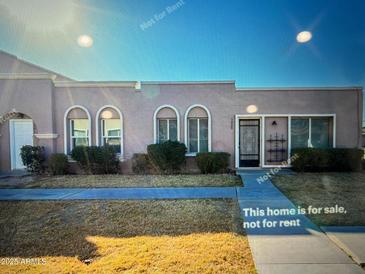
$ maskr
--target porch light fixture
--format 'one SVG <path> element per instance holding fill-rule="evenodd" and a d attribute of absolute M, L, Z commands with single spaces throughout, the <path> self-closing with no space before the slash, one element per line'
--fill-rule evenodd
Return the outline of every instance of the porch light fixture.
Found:
<path fill-rule="evenodd" d="M 258 109 L 256 105 L 249 105 L 246 109 L 247 112 L 250 113 L 255 113 L 259 110 Z"/>
<path fill-rule="evenodd" d="M 277 122 L 275 120 L 272 122 L 272 126 L 277 126 Z"/>
<path fill-rule="evenodd" d="M 305 43 L 310 41 L 312 38 L 312 33 L 309 31 L 303 31 L 298 33 L 296 38 L 297 42 L 301 43 Z"/>

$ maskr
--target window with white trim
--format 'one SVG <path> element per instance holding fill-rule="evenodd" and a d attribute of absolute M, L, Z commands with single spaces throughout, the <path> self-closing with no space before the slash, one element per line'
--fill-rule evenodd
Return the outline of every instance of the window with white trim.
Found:
<path fill-rule="evenodd" d="M 89 123 L 88 119 L 70 119 L 70 151 L 77 146 L 88 146 L 89 144 Z"/>
<path fill-rule="evenodd" d="M 188 118 L 188 153 L 208 152 L 208 118 Z"/>
<path fill-rule="evenodd" d="M 296 117 L 291 119 L 291 149 L 300 148 L 333 148 L 333 117 Z"/>
<path fill-rule="evenodd" d="M 177 141 L 177 120 L 175 119 L 159 119 L 157 120 L 158 126 L 158 138 L 157 142 L 160 143 L 161 143 L 165 142 L 169 140 L 173 141 Z"/>
<path fill-rule="evenodd" d="M 101 145 L 106 145 L 106 144 L 114 147 L 117 153 L 121 153 L 121 123 L 120 119 L 101 119 L 101 124 L 102 128 L 101 133 Z"/>
<path fill-rule="evenodd" d="M 155 126 L 155 143 L 161 143 L 165 142 L 169 140 L 174 141 L 179 141 L 179 131 L 178 114 L 176 109 L 172 106 L 164 105 L 157 109 L 154 115 L 155 121 L 154 120 Z"/>

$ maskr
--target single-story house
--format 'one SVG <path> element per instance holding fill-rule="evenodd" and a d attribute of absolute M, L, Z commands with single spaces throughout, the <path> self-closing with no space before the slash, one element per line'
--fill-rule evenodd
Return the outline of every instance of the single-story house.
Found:
<path fill-rule="evenodd" d="M 28 144 L 45 146 L 47 154 L 55 152 L 69 154 L 75 146 L 111 144 L 117 146 L 123 171 L 130 171 L 132 154 L 145 152 L 148 144 L 165 141 L 169 139 L 184 142 L 187 147 L 187 154 L 192 160 L 197 152 L 214 151 L 224 151 L 231 154 L 231 168 L 260 167 L 271 167 L 286 164 L 292 148 L 307 147 L 334 147 L 357 148 L 362 146 L 362 87 L 237 88 L 234 81 L 165 82 L 131 81 L 110 82 L 90 81 L 76 81 L 59 74 L 29 63 L 5 52 L 0 53 L 0 171 L 6 171 L 24 168 L 19 153 L 22 146 Z"/>

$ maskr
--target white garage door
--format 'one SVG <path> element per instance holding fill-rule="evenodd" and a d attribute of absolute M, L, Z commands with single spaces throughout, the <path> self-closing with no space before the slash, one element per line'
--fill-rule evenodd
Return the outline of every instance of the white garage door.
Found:
<path fill-rule="evenodd" d="M 17 120 L 10 120 L 10 136 L 11 158 L 11 169 L 24 169 L 25 167 L 22 162 L 20 154 L 21 147 L 25 145 L 33 145 L 33 121 L 29 119 L 21 119 Z"/>

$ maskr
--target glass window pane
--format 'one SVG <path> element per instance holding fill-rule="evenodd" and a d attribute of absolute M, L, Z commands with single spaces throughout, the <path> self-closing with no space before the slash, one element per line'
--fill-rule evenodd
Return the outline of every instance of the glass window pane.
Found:
<path fill-rule="evenodd" d="M 71 121 L 72 128 L 71 129 L 71 133 L 73 137 L 87 137 L 88 135 L 88 120 L 86 119 L 76 119 Z"/>
<path fill-rule="evenodd" d="M 158 122 L 158 143 L 162 143 L 166 141 L 167 141 L 167 120 L 165 119 L 159 119 Z"/>
<path fill-rule="evenodd" d="M 106 136 L 111 136 L 116 137 L 120 136 L 121 131 L 120 127 L 120 119 L 106 119 L 104 120 L 103 121 L 103 136 L 108 137 Z"/>
<path fill-rule="evenodd" d="M 208 119 L 199 119 L 199 123 L 200 145 L 200 151 L 198 152 L 208 152 Z"/>
<path fill-rule="evenodd" d="M 173 141 L 177 141 L 177 120 L 169 120 L 169 140 Z"/>
<path fill-rule="evenodd" d="M 299 148 L 304 148 L 308 147 L 309 137 L 309 119 L 303 119 L 293 118 L 291 122 L 291 147 L 292 149 Z"/>
<path fill-rule="evenodd" d="M 189 138 L 188 142 L 188 146 L 189 152 L 198 152 L 198 144 L 197 123 L 197 119 L 189 119 L 188 122 L 189 127 L 188 128 Z"/>
<path fill-rule="evenodd" d="M 312 118 L 311 123 L 311 143 L 314 148 L 328 148 L 331 146 L 330 141 L 330 119 L 328 118 Z"/>

